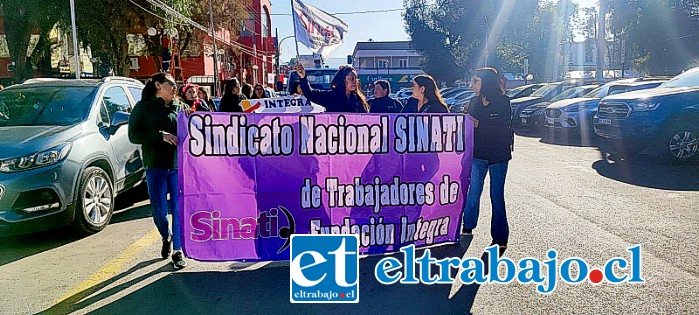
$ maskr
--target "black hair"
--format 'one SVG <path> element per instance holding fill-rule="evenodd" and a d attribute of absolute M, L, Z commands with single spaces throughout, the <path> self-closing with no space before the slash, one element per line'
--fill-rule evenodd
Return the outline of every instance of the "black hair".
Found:
<path fill-rule="evenodd" d="M 289 90 L 291 94 L 292 94 L 296 93 L 298 88 L 300 85 L 300 81 L 295 81 L 291 82 L 290 88 Z"/>
<path fill-rule="evenodd" d="M 255 92 L 258 88 L 262 90 L 262 97 L 260 98 L 265 98 L 266 96 L 265 91 L 263 85 L 259 84 L 255 84 L 253 89 L 252 90 L 252 99 L 257 99 L 261 97 L 258 97 L 256 92 Z"/>
<path fill-rule="evenodd" d="M 250 84 L 247 83 L 243 85 L 241 89 L 242 94 L 246 96 L 249 100 L 252 96 L 253 88 Z"/>
<path fill-rule="evenodd" d="M 156 82 L 161 83 L 161 84 L 167 82 L 171 83 L 176 88 L 176 83 L 174 79 L 170 74 L 164 72 L 160 72 L 152 75 L 148 80 L 142 92 L 141 96 L 141 100 L 150 99 L 156 98 L 157 92 Z"/>
<path fill-rule="evenodd" d="M 228 94 L 234 94 L 233 91 L 234 88 L 240 88 L 240 81 L 236 78 L 232 78 L 228 80 L 227 80 L 225 85 L 224 92 L 224 96 Z"/>
<path fill-rule="evenodd" d="M 385 80 L 378 80 L 374 82 L 374 85 L 380 85 L 383 89 L 387 90 L 387 94 L 390 94 L 391 92 L 391 87 L 389 81 Z"/>
<path fill-rule="evenodd" d="M 202 99 L 208 103 L 210 102 L 210 98 L 208 93 L 206 89 L 200 86 L 199 88 L 198 86 L 198 91 L 202 92 L 204 94 L 204 98 Z"/>
<path fill-rule="evenodd" d="M 342 66 L 336 73 L 331 83 L 331 89 L 336 93 L 342 93 L 344 96 L 346 92 L 346 87 L 345 80 L 348 75 L 354 72 L 356 75 L 356 70 L 350 66 Z M 368 103 L 360 88 L 361 86 L 359 82 L 357 82 L 357 90 L 351 93 L 356 95 L 360 101 L 367 113 L 371 111 Z"/>
<path fill-rule="evenodd" d="M 492 100 L 496 99 L 500 95 L 502 95 L 502 90 L 499 76 L 497 70 L 491 67 L 486 67 L 475 70 L 474 76 L 481 79 L 481 87 L 479 95 L 487 100 Z"/>
<path fill-rule="evenodd" d="M 435 102 L 439 104 L 448 110 L 448 108 L 437 87 L 436 80 L 435 82 L 434 78 L 428 75 L 418 75 L 413 79 L 416 84 L 421 87 L 425 87 L 424 95 L 428 102 L 430 101 Z"/>

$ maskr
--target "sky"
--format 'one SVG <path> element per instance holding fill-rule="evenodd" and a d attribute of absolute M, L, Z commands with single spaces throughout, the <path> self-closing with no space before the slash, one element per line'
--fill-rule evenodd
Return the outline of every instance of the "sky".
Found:
<path fill-rule="evenodd" d="M 375 41 L 400 41 L 409 40 L 400 11 L 354 14 L 340 14 L 336 16 L 349 25 L 344 44 L 333 53 L 332 58 L 346 59 L 346 55 L 351 55 L 357 42 L 373 39 Z M 346 12 L 386 10 L 399 9 L 403 7 L 403 0 L 340 0 L 336 1 L 320 0 L 301 0 L 305 3 L 312 5 L 332 14 Z M 272 6 L 272 28 L 278 30 L 280 40 L 288 36 L 293 36 L 293 26 L 291 14 L 291 0 L 271 0 Z M 295 44 L 292 37 L 283 41 L 280 46 L 282 61 L 287 61 L 296 56 Z M 595 6 L 597 0 L 572 0 L 582 7 L 590 7 Z M 312 54 L 305 46 L 299 44 L 299 53 L 303 55 Z"/>

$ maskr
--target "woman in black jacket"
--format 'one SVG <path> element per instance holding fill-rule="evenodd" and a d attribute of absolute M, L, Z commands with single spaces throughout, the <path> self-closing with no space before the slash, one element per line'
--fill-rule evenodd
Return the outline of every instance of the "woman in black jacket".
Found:
<path fill-rule="evenodd" d="M 430 75 L 418 75 L 413 80 L 412 94 L 410 100 L 403 109 L 402 113 L 448 113 L 449 111 L 437 87 L 435 80 Z"/>
<path fill-rule="evenodd" d="M 239 80 L 236 78 L 232 78 L 226 82 L 224 93 L 220 101 L 219 112 L 243 112 L 240 102 L 247 99 L 244 95 L 241 94 L 241 86 Z"/>
<path fill-rule="evenodd" d="M 305 97 L 312 102 L 325 107 L 327 112 L 369 113 L 369 106 L 362 92 L 358 89 L 359 83 L 356 70 L 352 67 L 341 67 L 335 75 L 332 81 L 330 91 L 316 90 L 312 89 L 306 77 L 305 69 L 299 63 L 297 73 L 300 78 L 300 86 Z"/>
<path fill-rule="evenodd" d="M 501 250 L 507 247 L 509 235 L 509 227 L 506 214 L 504 194 L 505 179 L 511 157 L 512 137 L 510 100 L 503 93 L 500 80 L 496 70 L 492 68 L 482 68 L 475 71 L 471 84 L 477 96 L 472 98 L 468 107 L 468 112 L 474 121 L 474 144 L 471 177 L 463 217 L 462 234 L 470 235 L 476 226 L 479 215 L 480 199 L 486 174 L 490 173 L 490 193 L 492 205 L 491 234 L 493 244 L 499 245 Z"/>
<path fill-rule="evenodd" d="M 177 269 L 184 268 L 187 264 L 181 251 L 180 228 L 181 219 L 177 208 L 178 198 L 178 175 L 176 155 L 176 149 L 178 144 L 177 131 L 177 112 L 180 104 L 175 98 L 177 89 L 175 81 L 170 74 L 162 73 L 157 73 L 150 78 L 142 92 L 142 98 L 134 107 L 129 119 L 128 136 L 132 143 L 141 145 L 149 195 L 153 209 L 153 220 L 162 238 L 161 256 L 165 259 L 171 255 L 171 245 L 175 252 L 172 256 L 173 265 Z M 172 233 L 170 232 L 168 212 L 172 214 Z M 168 201 L 168 192 L 170 196 Z"/>

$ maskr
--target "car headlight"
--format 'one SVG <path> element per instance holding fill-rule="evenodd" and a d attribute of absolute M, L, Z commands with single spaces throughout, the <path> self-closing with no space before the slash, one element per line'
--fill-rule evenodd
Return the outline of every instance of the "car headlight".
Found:
<path fill-rule="evenodd" d="M 636 111 L 650 111 L 655 110 L 660 106 L 660 102 L 638 102 L 640 103 L 636 103 L 632 104 L 633 109 Z"/>
<path fill-rule="evenodd" d="M 1 160 L 0 161 L 0 172 L 7 173 L 11 173 L 34 169 L 56 164 L 66 158 L 72 147 L 71 143 L 65 143 L 44 151 L 25 156 Z"/>

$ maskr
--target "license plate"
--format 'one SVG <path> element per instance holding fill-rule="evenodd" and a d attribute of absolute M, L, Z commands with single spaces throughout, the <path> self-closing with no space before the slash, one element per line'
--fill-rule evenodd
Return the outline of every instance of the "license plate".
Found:
<path fill-rule="evenodd" d="M 523 124 L 527 124 L 527 118 L 521 118 L 521 123 Z"/>
<path fill-rule="evenodd" d="M 598 123 L 604 125 L 610 125 L 612 124 L 612 120 L 608 118 L 598 118 Z"/>
<path fill-rule="evenodd" d="M 555 120 L 551 118 L 547 118 L 545 122 L 547 124 L 545 125 L 549 125 L 553 126 L 555 121 Z"/>

